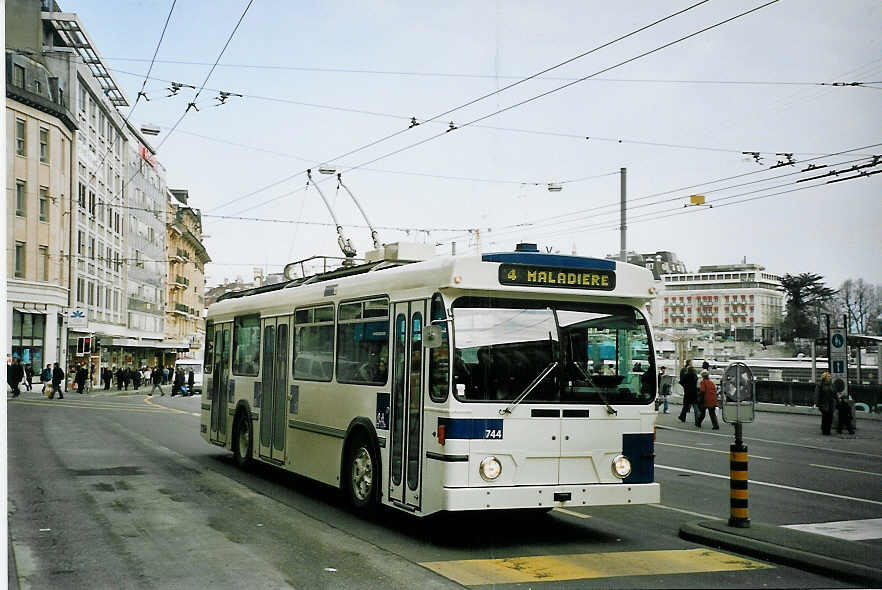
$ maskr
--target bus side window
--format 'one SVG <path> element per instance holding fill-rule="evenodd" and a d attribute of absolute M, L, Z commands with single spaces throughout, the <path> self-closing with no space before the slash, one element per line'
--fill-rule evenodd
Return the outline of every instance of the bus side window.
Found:
<path fill-rule="evenodd" d="M 430 398 L 436 402 L 444 402 L 447 398 L 450 386 L 450 351 L 445 308 L 440 294 L 436 293 L 432 299 L 430 316 L 432 325 L 440 326 L 442 333 L 442 343 L 439 347 L 430 349 L 429 362 L 429 390 Z"/>

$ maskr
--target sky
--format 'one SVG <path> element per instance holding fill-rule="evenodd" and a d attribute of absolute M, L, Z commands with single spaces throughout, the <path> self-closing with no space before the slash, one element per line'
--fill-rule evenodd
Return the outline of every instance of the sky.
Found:
<path fill-rule="evenodd" d="M 345 2 L 253 2 L 190 112 L 172 129 L 197 91 L 185 88 L 168 98 L 169 81 L 201 86 L 248 2 L 180 0 L 176 3 L 145 89 L 150 100 L 137 103 L 131 121 L 160 126 L 158 158 L 167 170 L 169 187 L 189 189 L 190 204 L 204 212 L 205 245 L 213 261 L 206 269 L 208 287 L 238 276 L 250 281 L 254 267 L 278 273 L 285 263 L 317 255 L 341 256 L 332 219 L 315 186 L 306 187 L 305 169 L 310 168 L 360 256 L 372 246 L 365 220 L 333 176 L 317 175 L 317 167 L 338 169 L 385 242 L 416 241 L 437 244 L 436 252 L 508 251 L 519 241 L 536 242 L 541 249 L 599 257 L 619 253 L 620 168 L 627 168 L 627 248 L 638 252 L 673 251 L 691 272 L 703 264 L 758 263 L 774 274 L 817 272 L 833 287 L 850 277 L 882 284 L 882 174 L 825 185 L 854 172 L 798 183 L 800 179 L 869 162 L 882 145 L 882 4 L 874 0 L 782 0 L 681 42 L 594 76 L 599 72 L 763 4 L 764 0 L 711 0 L 641 32 L 430 122 L 435 116 L 578 56 L 699 1 Z M 64 0 L 62 10 L 77 13 L 130 101 L 136 99 L 172 1 L 128 1 Z M 835 87 L 818 83 L 858 81 L 876 85 Z M 692 194 L 704 195 L 708 206 L 686 206 Z M 219 90 L 240 94 L 216 106 Z M 211 215 L 256 217 L 266 221 L 220 219 Z M 742 152 L 760 151 L 760 162 Z M 828 167 L 807 174 L 809 165 Z"/>

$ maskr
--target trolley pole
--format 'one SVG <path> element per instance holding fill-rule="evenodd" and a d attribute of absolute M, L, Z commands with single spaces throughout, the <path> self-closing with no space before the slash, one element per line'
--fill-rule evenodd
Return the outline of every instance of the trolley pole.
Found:
<path fill-rule="evenodd" d="M 743 444 L 742 431 L 742 424 L 738 421 L 734 424 L 735 434 L 735 442 L 730 447 L 730 517 L 728 523 L 730 527 L 749 528 L 750 524 L 748 504 L 748 448 Z"/>
<path fill-rule="evenodd" d="M 620 258 L 622 262 L 627 262 L 626 235 L 627 226 L 626 225 L 626 168 L 622 167 L 620 170 Z"/>

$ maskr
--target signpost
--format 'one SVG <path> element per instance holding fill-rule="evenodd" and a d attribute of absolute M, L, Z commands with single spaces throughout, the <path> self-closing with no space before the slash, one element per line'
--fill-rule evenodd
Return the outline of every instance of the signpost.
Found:
<path fill-rule="evenodd" d="M 832 376 L 832 386 L 834 391 L 838 394 L 848 394 L 848 377 L 847 372 L 848 366 L 847 343 L 847 335 L 846 328 L 829 328 L 829 362 L 830 372 Z"/>
<path fill-rule="evenodd" d="M 747 529 L 750 525 L 748 506 L 748 448 L 743 444 L 742 431 L 742 424 L 754 422 L 755 415 L 755 381 L 751 370 L 746 364 L 738 362 L 729 365 L 724 372 L 721 382 L 721 389 L 723 396 L 723 421 L 734 424 L 735 432 L 735 442 L 730 447 L 730 511 L 729 526 Z"/>

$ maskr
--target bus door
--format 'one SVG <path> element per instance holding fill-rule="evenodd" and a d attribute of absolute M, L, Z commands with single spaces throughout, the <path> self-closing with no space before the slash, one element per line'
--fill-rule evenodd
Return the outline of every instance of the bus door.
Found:
<path fill-rule="evenodd" d="M 211 384 L 211 390 L 210 441 L 225 444 L 227 439 L 227 408 L 230 395 L 229 386 L 230 380 L 229 365 L 231 350 L 231 323 L 215 325 L 214 340 L 214 359 L 213 376 Z"/>
<path fill-rule="evenodd" d="M 425 384 L 423 336 L 427 301 L 415 301 L 394 304 L 393 325 L 391 425 L 389 499 L 418 509 L 421 504 L 421 454 L 423 401 Z"/>
<path fill-rule="evenodd" d="M 259 443 L 260 456 L 275 462 L 283 462 L 285 457 L 286 413 L 286 396 L 288 373 L 288 318 L 264 318 L 262 326 L 262 340 L 263 346 L 261 380 Z"/>

